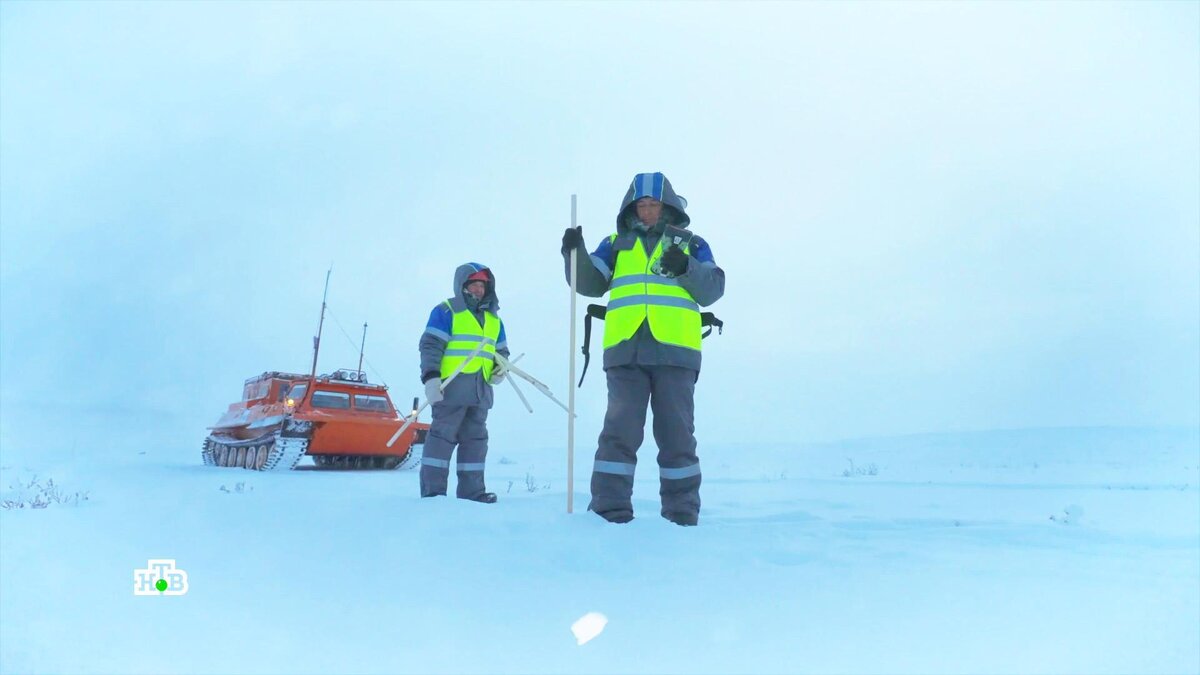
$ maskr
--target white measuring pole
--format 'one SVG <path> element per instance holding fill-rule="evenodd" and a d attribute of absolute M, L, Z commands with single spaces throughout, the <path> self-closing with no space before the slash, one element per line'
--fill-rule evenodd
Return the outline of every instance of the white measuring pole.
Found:
<path fill-rule="evenodd" d="M 553 395 L 548 386 L 513 364 L 501 355 L 497 354 L 496 357 L 497 362 L 503 366 L 504 372 L 513 374 L 527 381 L 565 411 L 570 413 L 570 409 Z"/>
<path fill-rule="evenodd" d="M 567 514 L 573 513 L 573 483 L 574 465 L 573 458 L 575 390 L 575 363 L 576 329 L 575 323 L 576 305 L 578 253 L 577 249 L 570 252 L 569 272 L 570 276 L 570 343 L 569 347 L 570 357 L 569 363 L 568 404 L 567 474 Z M 577 218 L 577 195 L 571 194 L 571 227 L 575 229 Z"/>
<path fill-rule="evenodd" d="M 532 413 L 533 411 L 531 406 L 518 387 L 515 382 L 516 376 L 506 378 L 521 401 L 528 412 Z M 508 362 L 510 366 L 524 357 L 524 352 Z M 497 367 L 502 374 L 508 373 L 504 368 L 503 364 L 497 359 Z M 497 371 L 493 371 L 493 378 L 494 378 Z"/>

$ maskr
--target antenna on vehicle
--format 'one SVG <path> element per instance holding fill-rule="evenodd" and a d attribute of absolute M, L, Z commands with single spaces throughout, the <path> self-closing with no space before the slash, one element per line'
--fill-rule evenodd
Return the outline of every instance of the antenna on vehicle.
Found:
<path fill-rule="evenodd" d="M 324 316 L 326 308 L 326 304 L 329 281 L 332 269 L 332 264 L 327 272 L 324 291 L 320 318 L 317 335 L 314 338 L 314 354 L 312 368 L 310 376 L 310 380 L 315 380 L 315 378 L 320 341 L 323 325 Z"/>
<path fill-rule="evenodd" d="M 360 346 L 360 358 L 358 366 L 359 381 L 364 381 L 363 377 L 362 365 L 365 346 L 365 340 L 368 324 L 364 321 L 362 343 Z"/>

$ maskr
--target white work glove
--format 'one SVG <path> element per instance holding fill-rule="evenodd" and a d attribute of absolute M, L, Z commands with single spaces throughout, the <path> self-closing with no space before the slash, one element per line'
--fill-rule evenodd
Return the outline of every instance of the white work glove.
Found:
<path fill-rule="evenodd" d="M 430 404 L 434 404 L 440 402 L 445 398 L 440 388 L 441 382 L 440 378 L 434 377 L 425 382 L 425 387 L 426 399 Z"/>
<path fill-rule="evenodd" d="M 503 371 L 498 368 L 493 370 L 490 383 L 494 386 L 497 386 L 503 382 L 506 375 L 506 371 Z"/>

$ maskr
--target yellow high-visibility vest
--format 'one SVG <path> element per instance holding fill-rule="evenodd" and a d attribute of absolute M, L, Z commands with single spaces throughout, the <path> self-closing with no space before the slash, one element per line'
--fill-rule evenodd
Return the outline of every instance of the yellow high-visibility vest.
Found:
<path fill-rule="evenodd" d="M 468 362 L 461 372 L 465 374 L 483 371 L 485 381 L 490 383 L 500 329 L 500 319 L 490 311 L 484 311 L 484 324 L 482 328 L 472 312 L 465 310 L 453 313 L 451 331 L 451 335 L 442 358 L 440 375 L 442 379 L 447 379 L 475 350 L 482 339 L 486 345 Z M 452 309 L 450 301 L 445 301 L 446 306 Z"/>
<path fill-rule="evenodd" d="M 651 269 L 664 252 L 661 239 L 650 255 L 646 255 L 644 247 L 639 240 L 630 250 L 617 251 L 605 318 L 604 348 L 607 349 L 633 337 L 644 321 L 648 321 L 653 337 L 661 343 L 701 351 L 701 316 L 698 305 L 688 291 L 681 286 L 677 280 L 652 273 Z M 610 242 L 616 239 L 616 234 L 610 236 Z M 686 245 L 683 249 L 686 254 L 689 249 Z"/>

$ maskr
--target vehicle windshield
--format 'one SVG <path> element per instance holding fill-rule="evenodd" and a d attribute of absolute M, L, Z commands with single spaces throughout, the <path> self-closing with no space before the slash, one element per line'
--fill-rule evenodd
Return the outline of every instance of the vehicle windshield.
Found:
<path fill-rule="evenodd" d="M 321 390 L 315 390 L 311 400 L 312 406 L 317 408 L 350 409 L 350 394 L 346 393 Z"/>
<path fill-rule="evenodd" d="M 285 399 L 291 399 L 295 405 L 299 405 L 303 399 L 307 389 L 307 384 L 301 384 L 297 385 L 294 385 L 286 395 Z"/>
<path fill-rule="evenodd" d="M 386 396 L 356 394 L 354 397 L 354 405 L 356 409 L 365 411 L 392 412 L 391 406 Z"/>

